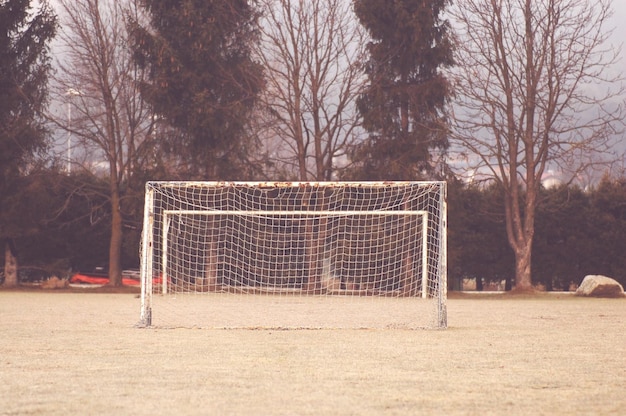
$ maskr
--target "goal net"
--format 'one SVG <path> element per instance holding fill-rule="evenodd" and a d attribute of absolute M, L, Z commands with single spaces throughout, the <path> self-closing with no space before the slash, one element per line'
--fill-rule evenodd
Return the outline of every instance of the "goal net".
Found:
<path fill-rule="evenodd" d="M 163 327 L 257 328 L 443 328 L 447 327 L 446 294 L 446 189 L 444 182 L 147 182 L 141 254 L 141 325 Z"/>

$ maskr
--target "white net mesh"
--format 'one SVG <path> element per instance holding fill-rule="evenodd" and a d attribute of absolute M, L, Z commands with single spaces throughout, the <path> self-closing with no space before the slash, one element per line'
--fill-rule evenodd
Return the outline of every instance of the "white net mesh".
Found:
<path fill-rule="evenodd" d="M 445 231 L 445 182 L 327 183 L 297 183 L 151 182 L 147 184 L 142 253 L 142 324 L 163 327 L 215 327 L 328 328 L 429 327 L 442 328 L 446 326 Z"/>

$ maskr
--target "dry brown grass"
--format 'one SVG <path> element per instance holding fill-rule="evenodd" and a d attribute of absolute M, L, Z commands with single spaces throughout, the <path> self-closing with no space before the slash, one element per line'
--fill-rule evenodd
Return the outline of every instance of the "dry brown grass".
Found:
<path fill-rule="evenodd" d="M 74 290 L 46 291 L 0 291 L 0 414 L 56 415 L 79 414 L 153 414 L 318 415 L 402 414 L 615 415 L 626 414 L 626 299 L 588 299 L 565 295 L 544 294 L 518 296 L 450 295 L 448 331 L 406 330 L 253 330 L 135 329 L 140 314 L 137 293 L 78 293 Z M 107 287 L 100 292 L 116 291 Z"/>

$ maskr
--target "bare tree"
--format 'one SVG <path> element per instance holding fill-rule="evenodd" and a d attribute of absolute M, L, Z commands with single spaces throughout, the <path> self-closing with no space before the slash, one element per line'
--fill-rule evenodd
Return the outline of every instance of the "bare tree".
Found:
<path fill-rule="evenodd" d="M 508 241 L 515 254 L 515 289 L 526 290 L 532 287 L 531 260 L 537 199 L 542 177 L 548 168 L 561 169 L 572 177 L 599 160 L 597 155 L 609 150 L 612 136 L 621 128 L 624 115 L 622 103 L 624 89 L 619 75 L 611 71 L 619 51 L 607 44 L 606 22 L 611 14 L 610 0 L 459 0 L 453 13 L 458 31 L 458 62 L 462 63 L 457 74 L 456 90 L 459 98 L 456 110 L 456 143 L 472 163 L 466 168 L 502 183 Z"/>
<path fill-rule="evenodd" d="M 355 137 L 359 120 L 354 103 L 365 81 L 360 64 L 365 44 L 363 32 L 351 9 L 350 2 L 339 0 L 314 0 L 308 1 L 262 0 L 263 16 L 260 23 L 261 33 L 261 46 L 258 54 L 266 70 L 267 86 L 260 109 L 257 129 L 261 140 L 281 165 L 291 166 L 299 180 L 330 180 L 337 168 L 333 162 L 345 156 L 345 149 Z"/>
<path fill-rule="evenodd" d="M 68 118 L 57 118 L 57 124 L 66 130 L 86 154 L 90 162 L 105 161 L 109 187 L 108 193 L 111 212 L 111 239 L 109 247 L 109 271 L 110 285 L 121 285 L 121 252 L 123 237 L 123 188 L 128 186 L 130 178 L 150 150 L 152 120 L 151 113 L 140 98 L 137 82 L 143 75 L 134 65 L 128 44 L 128 25 L 127 18 L 140 19 L 138 4 L 133 0 L 120 2 L 112 0 L 60 0 L 61 31 L 60 36 L 61 43 L 58 66 L 57 89 L 58 100 L 65 100 L 68 106 Z"/>

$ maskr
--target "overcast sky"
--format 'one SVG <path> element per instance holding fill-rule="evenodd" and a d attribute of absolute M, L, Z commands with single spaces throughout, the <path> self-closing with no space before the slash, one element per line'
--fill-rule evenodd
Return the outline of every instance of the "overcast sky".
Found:
<path fill-rule="evenodd" d="M 617 46 L 626 42 L 626 0 L 612 0 L 613 6 L 614 14 L 607 28 L 607 29 L 614 28 L 612 39 L 613 43 Z M 620 71 L 626 73 L 626 45 L 622 45 Z"/>

